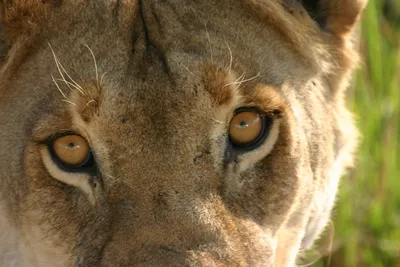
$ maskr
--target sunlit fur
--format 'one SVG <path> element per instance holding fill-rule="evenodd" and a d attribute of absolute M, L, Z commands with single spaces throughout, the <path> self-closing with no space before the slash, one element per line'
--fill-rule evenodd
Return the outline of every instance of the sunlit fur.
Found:
<path fill-rule="evenodd" d="M 0 267 L 114 266 L 295 266 L 299 253 L 311 247 L 329 221 L 341 174 L 351 164 L 358 137 L 351 115 L 345 108 L 343 96 L 358 58 L 352 43 L 352 31 L 367 0 L 320 0 L 313 15 L 318 15 L 317 22 L 297 0 L 220 0 L 198 1 L 166 0 L 29 0 L 0 0 L 0 7 L 0 256 Z M 85 138 L 91 147 L 96 164 L 95 172 L 70 172 L 55 163 L 46 145 L 54 134 L 72 132 Z M 251 107 L 273 119 L 270 133 L 260 145 L 246 151 L 238 151 L 229 143 L 228 128 L 236 108 Z"/>

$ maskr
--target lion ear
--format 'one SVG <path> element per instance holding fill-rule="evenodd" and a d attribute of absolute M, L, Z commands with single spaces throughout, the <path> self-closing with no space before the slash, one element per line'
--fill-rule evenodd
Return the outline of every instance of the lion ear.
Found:
<path fill-rule="evenodd" d="M 44 19 L 48 9 L 52 7 L 60 4 L 61 0 L 0 0 L 0 68 L 3 63 L 10 60 L 16 55 L 17 56 L 23 53 L 16 50 L 21 50 L 27 42 L 33 38 L 39 31 L 40 22 Z"/>
<path fill-rule="evenodd" d="M 344 35 L 351 32 L 358 20 L 361 13 L 367 4 L 368 0 L 301 0 L 304 7 L 308 12 L 313 19 L 324 29 L 337 35 Z"/>

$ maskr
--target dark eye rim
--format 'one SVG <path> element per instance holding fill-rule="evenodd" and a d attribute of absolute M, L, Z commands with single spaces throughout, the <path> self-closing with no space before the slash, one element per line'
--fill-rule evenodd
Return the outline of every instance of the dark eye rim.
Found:
<path fill-rule="evenodd" d="M 51 136 L 43 143 L 46 145 L 52 159 L 55 164 L 61 169 L 67 172 L 76 173 L 82 172 L 91 173 L 96 170 L 96 166 L 93 153 L 89 146 L 89 152 L 86 158 L 82 163 L 78 165 L 74 165 L 66 163 L 59 158 L 54 150 L 53 145 L 56 140 L 62 137 L 70 135 L 75 135 L 84 138 L 79 134 L 75 132 L 71 131 L 62 131 L 64 132 L 59 132 Z"/>
<path fill-rule="evenodd" d="M 253 150 L 257 148 L 262 144 L 263 144 L 266 139 L 268 136 L 272 126 L 273 122 L 273 116 L 260 110 L 259 108 L 255 107 L 241 107 L 237 109 L 236 109 L 232 118 L 232 120 L 235 116 L 243 112 L 253 112 L 259 114 L 260 117 L 262 121 L 262 128 L 260 133 L 258 137 L 252 141 L 248 143 L 238 143 L 234 141 L 233 140 L 228 131 L 229 141 L 232 147 L 236 150 L 240 152 L 247 152 Z M 231 119 L 229 126 L 232 121 Z"/>

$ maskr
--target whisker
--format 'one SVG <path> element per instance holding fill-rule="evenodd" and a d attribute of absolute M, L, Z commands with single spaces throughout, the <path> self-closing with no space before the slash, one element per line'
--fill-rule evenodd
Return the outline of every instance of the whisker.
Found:
<path fill-rule="evenodd" d="M 227 84 L 222 87 L 223 88 L 228 87 L 228 86 L 237 84 L 241 79 L 244 79 L 245 75 L 245 73 L 244 73 L 238 77 L 235 81 Z"/>
<path fill-rule="evenodd" d="M 86 44 L 83 44 L 87 47 L 91 54 L 94 62 L 95 67 L 96 79 L 96 80 L 98 84 L 99 87 L 101 83 L 98 82 L 100 82 L 99 80 L 99 76 L 97 62 L 94 54 L 91 48 Z"/>
<path fill-rule="evenodd" d="M 59 91 L 65 99 L 69 99 L 68 98 L 61 89 L 56 81 L 53 76 L 54 75 L 51 75 L 52 79 Z"/>
<path fill-rule="evenodd" d="M 212 118 L 212 122 L 213 121 L 219 124 L 223 124 L 223 122 L 218 120 L 214 118 Z"/>
<path fill-rule="evenodd" d="M 329 223 L 332 228 L 331 232 L 330 230 L 329 241 L 329 248 L 328 246 L 329 255 L 327 261 L 327 267 L 329 267 L 331 263 L 332 257 L 333 246 L 335 233 L 335 227 L 334 223 L 331 218 L 329 221 Z"/>
<path fill-rule="evenodd" d="M 241 83 L 243 83 L 251 81 L 257 78 L 261 75 L 261 72 L 258 73 L 258 74 L 253 77 L 249 78 L 245 80 L 242 80 Z"/>
<path fill-rule="evenodd" d="M 65 79 L 65 78 L 60 68 L 61 63 L 60 62 L 57 57 L 51 45 L 50 44 L 49 42 L 48 44 L 52 52 L 56 65 L 56 66 L 58 70 L 60 75 L 61 75 L 62 79 L 65 83 L 70 89 L 71 90 L 72 90 Z"/>
<path fill-rule="evenodd" d="M 196 76 L 192 71 L 190 71 L 188 67 L 182 64 L 180 64 L 187 72 L 193 76 L 198 78 L 197 74 Z"/>
<path fill-rule="evenodd" d="M 58 61 L 60 65 L 60 66 L 63 71 L 67 76 L 73 83 L 74 85 L 80 89 L 79 92 L 84 95 L 85 95 L 82 87 L 71 77 L 60 62 Z"/>
<path fill-rule="evenodd" d="M 76 104 L 68 100 L 62 99 L 64 100 L 60 100 L 62 101 L 70 104 L 74 106 L 76 106 Z"/>
<path fill-rule="evenodd" d="M 320 257 L 316 259 L 315 260 L 304 265 L 297 265 L 297 267 L 307 267 L 311 266 L 317 262 L 322 258 Z"/>
<path fill-rule="evenodd" d="M 63 66 L 58 60 L 57 58 L 57 60 L 60 66 L 63 71 L 67 76 L 79 90 L 78 91 L 83 95 L 85 95 L 82 87 L 70 76 Z M 67 82 L 64 77 L 63 77 L 65 82 Z"/>
<path fill-rule="evenodd" d="M 103 79 L 105 75 L 107 72 L 105 72 L 101 75 L 100 82 L 100 87 L 103 83 Z"/>
<path fill-rule="evenodd" d="M 97 104 L 97 101 L 93 99 L 89 101 L 88 101 L 81 111 L 81 112 L 87 108 L 90 104 L 91 103 L 96 102 Z"/>
<path fill-rule="evenodd" d="M 233 56 L 232 51 L 228 43 L 225 41 L 225 43 L 229 51 L 230 55 L 230 60 L 228 72 L 230 72 L 232 68 L 233 60 Z"/>
<path fill-rule="evenodd" d="M 211 62 L 214 62 L 213 57 L 213 53 L 212 49 L 211 40 L 208 30 L 206 22 L 204 22 L 205 30 L 206 30 L 206 34 L 209 44 L 211 58 Z"/>
<path fill-rule="evenodd" d="M 329 227 L 327 230 L 329 235 L 327 236 L 329 242 L 327 248 L 323 249 L 323 251 L 320 249 L 314 248 L 306 250 L 299 250 L 299 252 L 304 253 L 304 252 L 308 254 L 305 255 L 307 259 L 308 258 L 312 257 L 308 263 L 300 265 L 296 265 L 296 266 L 301 267 L 307 267 L 311 266 L 323 258 L 327 258 L 327 262 L 323 265 L 329 267 L 331 263 L 332 254 L 333 248 L 334 238 L 335 232 L 334 223 L 331 218 L 329 221 Z M 316 258 L 313 261 L 312 258 Z"/>
<path fill-rule="evenodd" d="M 116 179 L 116 177 L 109 174 L 106 174 L 107 177 L 114 179 Z"/>
<path fill-rule="evenodd" d="M 79 88 L 78 90 L 83 96 L 84 94 L 82 87 L 70 76 L 61 63 L 55 53 L 49 42 L 48 44 L 52 52 L 56 65 L 60 75 L 61 75 L 62 79 L 68 87 L 69 87 L 71 91 L 72 89 L 65 78 L 63 74 L 63 72 L 65 73 L 70 80 L 74 83 L 76 87 L 74 88 Z"/>
<path fill-rule="evenodd" d="M 243 79 L 239 81 L 236 81 L 230 84 L 231 85 L 238 85 L 238 90 L 242 84 L 253 80 L 259 77 L 261 73 L 259 72 L 256 76 L 243 80 Z"/>
<path fill-rule="evenodd" d="M 82 90 L 74 84 L 65 80 L 61 79 L 57 79 L 57 81 L 61 81 L 65 82 L 69 85 L 73 87 L 77 90 L 82 94 L 84 94 Z M 72 90 L 70 87 L 69 88 Z"/>

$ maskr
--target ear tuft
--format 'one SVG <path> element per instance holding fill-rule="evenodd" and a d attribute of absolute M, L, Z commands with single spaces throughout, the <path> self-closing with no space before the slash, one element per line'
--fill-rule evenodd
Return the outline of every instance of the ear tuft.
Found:
<path fill-rule="evenodd" d="M 311 18 L 312 18 L 324 29 L 337 35 L 344 35 L 351 32 L 357 22 L 360 15 L 363 10 L 367 4 L 368 0 L 300 0 L 305 9 L 307 10 Z"/>
<path fill-rule="evenodd" d="M 342 35 L 352 31 L 352 30 L 357 22 L 361 13 L 367 4 L 367 0 L 322 0 L 322 6 L 323 10 L 326 10 L 326 25 L 328 30 L 338 35 Z"/>
<path fill-rule="evenodd" d="M 0 99 L 7 82 L 20 65 L 34 48 L 37 41 L 43 31 L 43 27 L 49 24 L 57 6 L 62 5 L 62 0 L 0 0 Z"/>
<path fill-rule="evenodd" d="M 24 36 L 25 41 L 37 32 L 41 20 L 45 20 L 46 11 L 52 7 L 58 6 L 61 4 L 61 0 L 0 0 L 0 66 L 6 59 L 10 50 L 14 45 L 18 38 Z"/>

